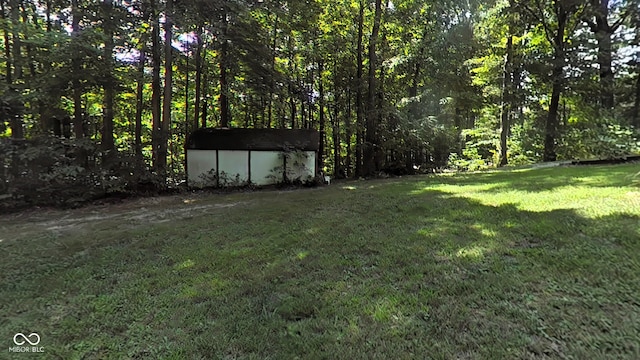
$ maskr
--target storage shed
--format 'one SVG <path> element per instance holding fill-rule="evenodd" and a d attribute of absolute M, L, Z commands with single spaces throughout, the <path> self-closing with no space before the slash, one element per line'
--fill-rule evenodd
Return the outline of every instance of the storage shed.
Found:
<path fill-rule="evenodd" d="M 191 133 L 187 140 L 185 148 L 187 173 L 187 184 L 191 187 L 232 186 L 240 186 L 248 184 L 265 185 L 280 183 L 284 181 L 310 181 L 316 176 L 316 159 L 319 146 L 319 134 L 316 130 L 300 129 L 226 129 L 201 128 Z"/>

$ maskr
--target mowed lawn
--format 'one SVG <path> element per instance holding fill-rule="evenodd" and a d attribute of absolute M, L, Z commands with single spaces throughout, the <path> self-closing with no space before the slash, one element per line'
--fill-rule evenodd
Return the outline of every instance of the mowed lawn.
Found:
<path fill-rule="evenodd" d="M 159 201 L 159 205 L 133 201 L 129 205 L 93 206 L 80 210 L 35 212 L 0 216 L 0 358 L 95 359 L 371 359 L 640 359 L 640 188 L 631 175 L 640 171 L 638 164 L 611 166 L 580 166 L 343 182 L 315 189 L 245 193 L 180 195 Z M 39 333 L 44 354 L 7 353 L 15 333 Z"/>

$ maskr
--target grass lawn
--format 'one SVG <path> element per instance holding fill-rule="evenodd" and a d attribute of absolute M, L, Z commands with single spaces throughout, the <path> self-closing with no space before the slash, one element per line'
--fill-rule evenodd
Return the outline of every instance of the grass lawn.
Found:
<path fill-rule="evenodd" d="M 65 211 L 40 211 L 0 217 L 0 358 L 95 359 L 336 359 L 531 359 L 554 358 L 591 359 L 640 359 L 640 188 L 630 176 L 640 170 L 639 164 L 550 168 L 335 183 L 325 188 L 218 195 L 200 193 Z M 11 354 L 7 350 L 15 333 L 39 333 L 43 354 Z"/>

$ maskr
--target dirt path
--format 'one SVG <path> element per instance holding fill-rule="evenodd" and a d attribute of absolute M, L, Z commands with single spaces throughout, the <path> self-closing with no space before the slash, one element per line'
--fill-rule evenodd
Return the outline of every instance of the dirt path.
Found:
<path fill-rule="evenodd" d="M 116 224 L 120 227 L 133 228 L 187 218 L 202 215 L 210 211 L 242 205 L 249 202 L 245 196 L 240 202 L 237 196 L 229 196 L 206 193 L 196 194 L 164 196 L 126 200 L 115 204 L 91 205 L 77 209 L 66 210 L 46 209 L 35 209 L 21 212 L 14 214 L 0 215 L 0 241 L 27 237 L 36 235 L 39 237 L 48 235 L 54 237 L 62 236 L 67 233 Z"/>

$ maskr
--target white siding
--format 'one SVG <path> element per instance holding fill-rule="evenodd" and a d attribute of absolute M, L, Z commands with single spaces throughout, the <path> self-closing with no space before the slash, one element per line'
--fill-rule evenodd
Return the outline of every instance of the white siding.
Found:
<path fill-rule="evenodd" d="M 257 185 L 267 185 L 282 182 L 282 176 L 283 170 L 282 168 L 283 162 L 279 151 L 251 151 L 251 182 Z M 273 171 L 273 170 L 279 167 L 278 171 Z"/>
<path fill-rule="evenodd" d="M 287 162 L 287 175 L 290 181 L 299 180 L 304 182 L 315 176 L 316 160 L 314 151 L 307 151 L 305 152 L 294 152 L 290 157 Z M 303 155 L 295 155 L 297 154 L 305 154 Z"/>
<path fill-rule="evenodd" d="M 216 150 L 197 150 L 189 149 L 187 152 L 188 165 L 187 163 L 188 173 L 188 185 L 194 187 L 216 186 L 215 179 L 216 159 Z M 213 170 L 212 174 L 208 173 Z"/>
<path fill-rule="evenodd" d="M 188 185 L 192 187 L 198 187 L 217 186 L 215 179 L 216 173 L 220 176 L 220 186 L 240 186 L 246 184 L 249 179 L 249 151 L 243 150 L 218 150 L 219 168 L 216 163 L 216 150 L 199 150 L 187 149 Z M 283 158 L 280 151 L 251 151 L 250 170 L 252 184 L 265 185 L 278 183 L 283 181 Z M 316 155 L 314 151 L 308 151 L 302 156 L 295 152 L 290 155 L 287 161 L 287 176 L 290 181 L 298 180 L 306 181 L 315 176 L 316 168 Z"/>
<path fill-rule="evenodd" d="M 248 159 L 248 151 L 244 150 L 219 150 L 218 156 L 219 166 L 220 186 L 240 186 L 246 184 L 249 178 Z"/>

